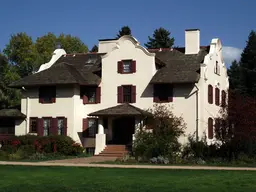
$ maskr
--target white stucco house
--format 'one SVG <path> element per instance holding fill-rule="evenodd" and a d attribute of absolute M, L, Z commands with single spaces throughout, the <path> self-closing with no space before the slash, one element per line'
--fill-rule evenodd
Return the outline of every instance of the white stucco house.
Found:
<path fill-rule="evenodd" d="M 59 134 L 68 135 L 81 144 L 88 150 L 93 150 L 96 155 L 102 152 L 106 146 L 117 145 L 127 145 L 132 143 L 133 135 L 138 127 L 143 125 L 146 114 L 145 110 L 152 107 L 156 103 L 162 103 L 172 108 L 174 114 L 183 117 L 187 125 L 186 135 L 196 133 L 200 139 L 206 132 L 209 142 L 214 138 L 213 128 L 214 122 L 214 117 L 218 115 L 221 103 L 226 100 L 226 92 L 229 88 L 227 70 L 222 55 L 222 47 L 220 39 L 212 39 L 209 46 L 200 46 L 200 30 L 196 29 L 185 30 L 185 47 L 181 48 L 159 49 L 145 49 L 133 36 L 123 36 L 118 39 L 109 39 L 99 40 L 99 53 L 68 54 L 62 49 L 55 50 L 50 62 L 42 65 L 38 72 L 11 84 L 11 87 L 22 89 L 21 112 L 26 116 L 25 120 L 16 120 L 15 135 L 34 134 L 42 135 Z M 182 143 L 186 142 L 187 137 L 179 138 Z"/>

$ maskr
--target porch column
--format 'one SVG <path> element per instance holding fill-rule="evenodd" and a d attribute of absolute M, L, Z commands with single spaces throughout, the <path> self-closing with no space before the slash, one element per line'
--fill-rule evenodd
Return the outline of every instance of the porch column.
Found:
<path fill-rule="evenodd" d="M 95 155 L 97 155 L 101 153 L 104 149 L 106 146 L 106 134 L 104 133 L 103 120 L 104 119 L 100 118 L 98 120 L 98 133 L 96 134 L 95 145 Z"/>

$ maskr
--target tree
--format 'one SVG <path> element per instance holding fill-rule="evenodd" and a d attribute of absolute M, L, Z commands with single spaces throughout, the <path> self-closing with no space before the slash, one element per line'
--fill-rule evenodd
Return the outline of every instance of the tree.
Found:
<path fill-rule="evenodd" d="M 167 30 L 161 27 L 160 28 L 155 30 L 153 34 L 153 37 L 148 36 L 149 41 L 145 44 L 146 47 L 150 49 L 165 48 L 171 48 L 173 46 L 174 42 L 174 38 L 169 36 L 171 33 Z"/>
<path fill-rule="evenodd" d="M 5 49 L 3 51 L 7 58 L 15 67 L 21 77 L 23 77 L 29 75 L 33 70 L 34 63 L 36 59 L 35 48 L 33 43 L 32 38 L 25 33 L 18 33 L 16 34 L 11 36 L 11 38 Z"/>
<path fill-rule="evenodd" d="M 96 45 L 94 45 L 90 51 L 91 52 L 98 52 L 98 46 Z"/>
<path fill-rule="evenodd" d="M 68 53 L 81 53 L 88 52 L 87 46 L 77 37 L 69 35 L 62 34 L 57 37 L 53 33 L 49 33 L 36 39 L 35 43 L 31 40 L 33 39 L 25 33 L 17 33 L 16 35 L 12 35 L 9 42 L 4 50 L 4 52 L 8 59 L 15 67 L 21 78 L 30 74 L 42 64 L 48 62 L 52 56 L 53 51 L 57 48 L 58 44 L 62 48 Z"/>
<path fill-rule="evenodd" d="M 18 105 L 20 102 L 20 94 L 19 90 L 9 88 L 8 85 L 12 82 L 19 79 L 19 77 L 13 66 L 8 64 L 7 58 L 0 54 L 0 109 L 5 108 L 7 108 L 11 106 Z"/>
<path fill-rule="evenodd" d="M 155 105 L 154 108 L 147 110 L 153 115 L 148 117 L 146 124 L 146 128 L 147 128 L 153 131 L 146 131 L 143 129 L 138 130 L 135 134 L 135 139 L 133 148 L 135 156 L 138 158 L 139 157 L 145 160 L 149 160 L 150 158 L 157 157 L 161 156 L 166 157 L 170 160 L 174 157 L 176 152 L 180 151 L 180 143 L 178 142 L 178 138 L 183 135 L 186 128 L 186 125 L 182 117 L 176 117 L 173 113 L 167 106 L 161 105 Z"/>
<path fill-rule="evenodd" d="M 117 38 L 119 38 L 125 35 L 131 35 L 131 28 L 130 30 L 129 26 L 123 26 L 117 35 Z"/>
<path fill-rule="evenodd" d="M 240 72 L 239 68 L 240 70 L 239 66 L 240 67 L 238 62 L 235 60 L 234 60 L 231 65 L 229 69 L 228 70 L 229 82 L 230 86 L 229 84 L 230 89 L 237 91 L 239 91 L 236 89 L 238 89 L 240 81 L 239 79 L 240 77 Z"/>

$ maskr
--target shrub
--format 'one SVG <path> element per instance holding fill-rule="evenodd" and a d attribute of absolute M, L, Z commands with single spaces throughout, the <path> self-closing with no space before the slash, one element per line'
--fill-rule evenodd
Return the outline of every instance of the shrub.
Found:
<path fill-rule="evenodd" d="M 22 150 L 24 152 L 24 156 L 27 157 L 28 157 L 36 152 L 35 147 L 34 145 L 21 145 L 18 150 Z"/>
<path fill-rule="evenodd" d="M 70 155 L 75 155 L 75 156 L 79 155 L 83 153 L 84 149 L 81 145 L 77 143 L 73 143 L 72 146 L 72 150 Z"/>
<path fill-rule="evenodd" d="M 19 149 L 14 153 L 12 153 L 8 155 L 8 159 L 11 160 L 20 160 L 25 158 L 26 157 L 26 153 L 21 149 Z"/>
<path fill-rule="evenodd" d="M 161 156 L 157 156 L 159 157 L 154 157 L 150 159 L 150 163 L 155 164 L 169 164 L 170 162 L 168 158 Z"/>
<path fill-rule="evenodd" d="M 177 117 L 169 110 L 167 106 L 163 105 L 155 105 L 153 109 L 147 110 L 153 115 L 147 119 L 146 127 L 150 127 L 152 131 L 146 131 L 141 129 L 135 133 L 135 139 L 133 147 L 133 151 L 136 158 L 140 158 L 143 160 L 148 160 L 153 157 L 163 156 L 172 159 L 175 154 L 179 151 L 181 146 L 177 139 L 184 134 L 184 130 L 186 129 L 186 125 L 182 117 Z"/>
<path fill-rule="evenodd" d="M 37 153 L 35 153 L 28 158 L 31 160 L 44 160 L 48 158 L 44 155 L 46 154 L 35 152 Z"/>

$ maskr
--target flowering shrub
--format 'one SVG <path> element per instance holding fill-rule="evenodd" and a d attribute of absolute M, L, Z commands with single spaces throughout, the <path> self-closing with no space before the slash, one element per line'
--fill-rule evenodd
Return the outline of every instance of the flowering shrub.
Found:
<path fill-rule="evenodd" d="M 34 154 L 35 153 L 43 153 L 45 154 L 56 153 L 67 156 L 70 155 L 78 155 L 82 153 L 83 153 L 84 149 L 80 144 L 74 142 L 70 137 L 64 136 L 46 136 L 42 137 L 38 136 L 24 135 L 26 136 L 15 136 L 6 140 L 0 141 L 1 146 L 2 144 L 1 150 L 4 151 L 8 152 L 10 154 L 14 154 L 17 150 L 21 150 L 24 151 L 25 156 Z"/>

